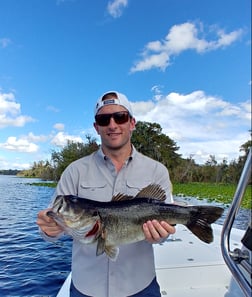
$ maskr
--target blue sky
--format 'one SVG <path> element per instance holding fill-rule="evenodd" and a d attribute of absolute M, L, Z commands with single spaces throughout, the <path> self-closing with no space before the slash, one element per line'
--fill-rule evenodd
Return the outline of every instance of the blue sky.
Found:
<path fill-rule="evenodd" d="M 28 169 L 34 161 L 49 160 L 53 150 L 59 150 L 66 144 L 67 140 L 86 141 L 87 134 L 97 137 L 93 128 L 93 108 L 98 97 L 106 91 L 116 90 L 125 94 L 131 102 L 136 120 L 160 123 L 163 132 L 176 142 L 183 157 L 191 156 L 200 164 L 205 163 L 212 154 L 219 163 L 225 158 L 229 161 L 236 159 L 240 154 L 239 147 L 250 139 L 251 117 L 251 0 L 110 0 L 0 0 L 0 169 Z"/>

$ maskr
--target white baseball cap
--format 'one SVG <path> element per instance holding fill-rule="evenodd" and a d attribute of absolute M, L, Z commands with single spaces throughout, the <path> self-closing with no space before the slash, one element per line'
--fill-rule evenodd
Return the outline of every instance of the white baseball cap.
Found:
<path fill-rule="evenodd" d="M 114 105 L 120 105 L 127 109 L 130 115 L 133 117 L 133 115 L 132 108 L 130 103 L 125 95 L 116 91 L 111 91 L 104 93 L 97 101 L 94 111 L 95 116 L 101 107 L 102 108 L 104 106 L 116 104 Z M 109 94 L 110 95 L 108 98 L 104 99 L 102 98 L 106 97 L 104 96 Z"/>

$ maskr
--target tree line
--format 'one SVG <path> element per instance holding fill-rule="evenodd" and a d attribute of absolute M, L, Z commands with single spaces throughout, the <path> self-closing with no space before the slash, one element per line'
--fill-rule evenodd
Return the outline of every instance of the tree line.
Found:
<path fill-rule="evenodd" d="M 238 183 L 247 155 L 252 144 L 250 140 L 240 146 L 240 151 L 244 154 L 238 157 L 238 160 L 233 160 L 229 162 L 224 158 L 221 163 L 217 162 L 214 155 L 210 155 L 206 163 L 202 165 L 197 164 L 191 155 L 189 158 L 182 158 L 178 152 L 179 148 L 176 143 L 168 136 L 162 133 L 162 127 L 157 123 L 144 122 L 138 121 L 132 136 L 132 143 L 138 151 L 162 163 L 168 168 L 170 175 L 172 181 L 177 183 L 198 182 L 223 183 Z M 51 160 L 35 162 L 29 170 L 20 171 L 19 175 L 27 177 L 37 177 L 46 180 L 58 181 L 65 168 L 72 162 L 80 158 L 90 154 L 98 149 L 99 145 L 96 140 L 87 134 L 85 143 L 68 141 L 67 145 L 60 150 L 53 150 L 51 156 Z"/>
<path fill-rule="evenodd" d="M 11 169 L 3 170 L 5 169 L 1 170 L 0 171 L 0 175 L 16 175 L 21 171 L 19 170 L 15 169 Z"/>

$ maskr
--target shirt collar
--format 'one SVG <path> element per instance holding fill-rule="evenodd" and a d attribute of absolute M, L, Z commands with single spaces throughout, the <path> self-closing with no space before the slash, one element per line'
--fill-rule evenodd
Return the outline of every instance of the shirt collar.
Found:
<path fill-rule="evenodd" d="M 105 160 L 105 162 L 108 158 L 103 152 L 101 148 L 102 147 L 100 147 L 97 152 L 97 156 L 101 159 Z M 131 154 L 128 159 L 128 161 L 131 161 L 135 156 L 137 151 L 136 150 L 134 146 L 132 144 L 132 150 Z"/>

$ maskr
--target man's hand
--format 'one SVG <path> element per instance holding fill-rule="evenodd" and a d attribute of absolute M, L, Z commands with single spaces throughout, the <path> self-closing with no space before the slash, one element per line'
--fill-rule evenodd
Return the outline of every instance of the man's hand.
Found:
<path fill-rule="evenodd" d="M 49 236 L 52 237 L 58 236 L 59 234 L 63 232 L 63 230 L 53 219 L 48 216 L 47 217 L 47 212 L 52 209 L 44 209 L 46 210 L 42 210 L 38 213 L 37 220 L 37 224 L 44 233 Z"/>
<path fill-rule="evenodd" d="M 147 221 L 147 222 L 143 224 L 143 231 L 145 235 L 145 238 L 148 242 L 153 243 L 158 243 L 163 239 L 167 238 L 170 234 L 174 234 L 176 230 L 175 229 L 175 228 L 167 223 L 168 222 L 162 221 L 153 220 L 151 221 Z"/>

